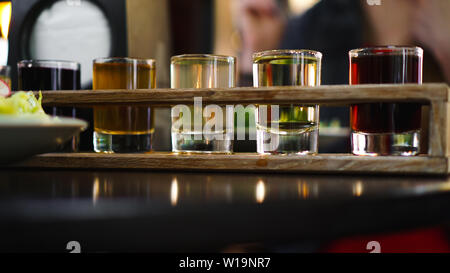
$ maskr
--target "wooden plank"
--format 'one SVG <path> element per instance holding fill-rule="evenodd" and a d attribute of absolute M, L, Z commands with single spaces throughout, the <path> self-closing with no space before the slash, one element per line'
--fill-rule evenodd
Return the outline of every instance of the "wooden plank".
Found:
<path fill-rule="evenodd" d="M 449 122 L 450 118 L 449 113 L 449 103 L 446 101 L 432 101 L 430 106 L 429 119 L 429 132 L 428 155 L 430 156 L 445 157 L 450 155 L 449 138 L 450 134 L 449 129 L 450 131 Z"/>
<path fill-rule="evenodd" d="M 158 105 L 192 104 L 194 97 L 202 97 L 203 103 L 230 104 L 273 103 L 291 103 L 295 101 L 305 103 L 316 103 L 332 105 L 347 105 L 352 103 L 365 102 L 396 101 L 414 101 L 427 103 L 431 101 L 448 101 L 448 94 L 449 90 L 447 84 L 430 84 L 418 85 L 410 84 L 408 85 L 356 85 L 352 86 L 342 85 L 311 87 L 279 87 L 257 88 L 210 89 L 160 89 L 138 90 L 107 90 L 85 91 L 43 91 L 43 103 L 48 106 L 56 105 L 63 106 L 86 106 L 112 104 L 135 104 Z"/>
<path fill-rule="evenodd" d="M 207 155 L 195 154 L 179 154 L 154 152 L 146 154 L 101 154 L 89 153 L 67 154 L 48 154 L 37 156 L 9 167 L 34 168 L 81 169 L 134 169 L 157 170 L 200 171 L 228 171 L 255 172 L 290 173 L 366 173 L 389 174 L 401 174 L 446 175 L 448 171 L 448 159 L 421 156 L 411 157 L 397 157 L 393 156 L 383 157 L 367 157 L 339 154 L 323 154 L 311 156 L 263 156 L 255 154 L 211 154 Z"/>

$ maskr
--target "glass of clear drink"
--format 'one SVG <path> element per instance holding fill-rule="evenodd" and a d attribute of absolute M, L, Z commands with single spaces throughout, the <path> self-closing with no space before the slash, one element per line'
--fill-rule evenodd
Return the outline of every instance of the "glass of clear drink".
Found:
<path fill-rule="evenodd" d="M 255 111 L 257 143 L 257 152 L 260 154 L 295 154 L 299 155 L 314 154 L 318 152 L 319 121 L 319 105 L 300 104 L 294 103 L 293 104 L 273 105 L 258 105 Z M 253 54 L 253 73 L 254 87 L 285 86 L 309 86 L 307 87 L 319 86 L 321 82 L 321 63 L 322 55 L 320 52 L 309 50 L 271 50 Z"/>
<path fill-rule="evenodd" d="M 227 113 L 225 106 L 210 105 L 204 106 L 194 103 L 194 105 L 185 106 L 184 112 L 180 112 L 180 105 L 172 107 L 172 151 L 179 153 L 231 153 L 233 149 L 233 130 L 226 124 L 232 121 L 234 113 Z M 185 54 L 171 57 L 171 88 L 230 88 L 235 87 L 236 69 L 236 61 L 235 57 L 228 56 L 201 54 Z M 206 132 L 205 127 L 213 121 L 216 121 L 215 126 Z"/>
<path fill-rule="evenodd" d="M 135 153 L 150 152 L 152 145 L 152 136 L 154 132 L 154 109 L 146 106 L 95 106 L 94 111 L 94 151 L 101 153 Z M 152 89 L 156 87 L 156 74 L 155 60 L 149 59 L 115 58 L 104 58 L 94 60 L 93 75 L 93 90 L 121 89 L 132 90 L 141 89 Z"/>

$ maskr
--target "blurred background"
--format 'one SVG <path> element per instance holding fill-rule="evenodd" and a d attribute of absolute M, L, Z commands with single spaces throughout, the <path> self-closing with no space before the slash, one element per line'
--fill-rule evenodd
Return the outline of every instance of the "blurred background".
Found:
<path fill-rule="evenodd" d="M 17 62 L 24 59 L 47 59 L 80 61 L 82 89 L 90 89 L 92 80 L 92 60 L 99 57 L 120 56 L 157 59 L 157 87 L 162 88 L 170 87 L 169 65 L 171 56 L 188 53 L 211 53 L 238 57 L 238 86 L 252 86 L 251 71 L 251 54 L 256 51 L 281 48 L 318 50 L 324 53 L 322 77 L 322 84 L 348 84 L 348 50 L 355 48 L 373 45 L 419 45 L 425 48 L 424 82 L 448 82 L 450 77 L 450 1 L 444 0 L 286 0 L 37 0 L 0 1 L 0 62 L 7 62 L 12 68 L 12 89 L 17 90 Z M 323 108 L 321 112 L 321 152 L 348 152 L 348 108 L 333 109 Z M 170 122 L 168 109 L 156 111 L 155 150 L 170 150 Z"/>
<path fill-rule="evenodd" d="M 2 28 L 9 27 L 9 18 L 11 18 L 10 31 L 2 30 L 2 39 L 9 39 L 8 63 L 13 66 L 21 59 L 58 59 L 78 61 L 82 64 L 82 85 L 88 89 L 92 78 L 92 60 L 99 57 L 118 56 L 125 56 L 156 59 L 158 66 L 158 87 L 169 87 L 169 60 L 172 55 L 188 53 L 212 53 L 226 55 L 239 56 L 242 46 L 239 15 L 239 1 L 234 0 L 68 0 L 14 0 L 10 1 L 0 1 Z M 274 0 L 285 15 L 300 15 L 320 0 Z M 12 8 L 6 3 L 12 3 Z"/>

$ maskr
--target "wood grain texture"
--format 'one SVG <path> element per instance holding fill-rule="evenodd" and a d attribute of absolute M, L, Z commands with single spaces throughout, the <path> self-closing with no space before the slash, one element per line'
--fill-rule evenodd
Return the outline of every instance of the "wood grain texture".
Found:
<path fill-rule="evenodd" d="M 192 104 L 194 97 L 202 97 L 203 103 L 232 104 L 273 103 L 291 103 L 295 102 L 310 103 L 317 103 L 331 105 L 347 105 L 352 103 L 365 102 L 396 101 L 404 101 L 428 103 L 432 101 L 448 101 L 449 87 L 445 84 L 433 84 L 413 85 L 356 85 L 352 86 L 342 85 L 311 87 L 279 87 L 255 88 L 209 89 L 160 89 L 138 90 L 112 90 L 80 91 L 43 91 L 43 104 L 49 106 L 86 106 L 112 104 L 135 104 L 158 105 Z"/>
<path fill-rule="evenodd" d="M 432 101 L 430 106 L 429 119 L 429 134 L 428 155 L 432 156 L 443 157 L 450 155 L 449 144 L 449 139 L 450 135 L 449 130 L 449 122 L 450 118 L 449 113 L 449 103 L 445 101 Z"/>
<path fill-rule="evenodd" d="M 418 156 L 414 157 L 364 157 L 342 154 L 324 154 L 312 156 L 264 156 L 253 154 L 236 154 L 230 155 L 220 154 L 212 155 L 159 153 L 137 154 L 108 154 L 80 153 L 78 154 L 47 154 L 38 156 L 9 167 L 32 168 L 81 169 L 131 169 L 154 170 L 201 171 L 222 171 L 288 173 L 366 173 L 389 174 L 399 174 L 408 175 L 412 174 L 433 175 L 446 175 L 449 171 L 447 158 Z"/>

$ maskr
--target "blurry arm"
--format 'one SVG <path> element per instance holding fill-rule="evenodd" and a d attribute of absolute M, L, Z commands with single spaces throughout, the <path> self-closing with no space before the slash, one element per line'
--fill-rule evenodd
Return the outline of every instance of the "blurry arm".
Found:
<path fill-rule="evenodd" d="M 278 8 L 275 0 L 238 0 L 238 7 L 240 24 L 240 28 L 242 35 L 242 44 L 240 60 L 240 67 L 241 73 L 252 73 L 252 55 L 254 52 L 273 49 L 277 49 L 281 41 L 285 24 L 285 19 Z"/>
<path fill-rule="evenodd" d="M 413 34 L 416 39 L 432 50 L 434 55 L 439 63 L 442 69 L 447 82 L 450 82 L 450 4 L 450 0 L 417 0 L 414 2 L 415 6 L 415 15 L 413 25 L 412 23 Z"/>

